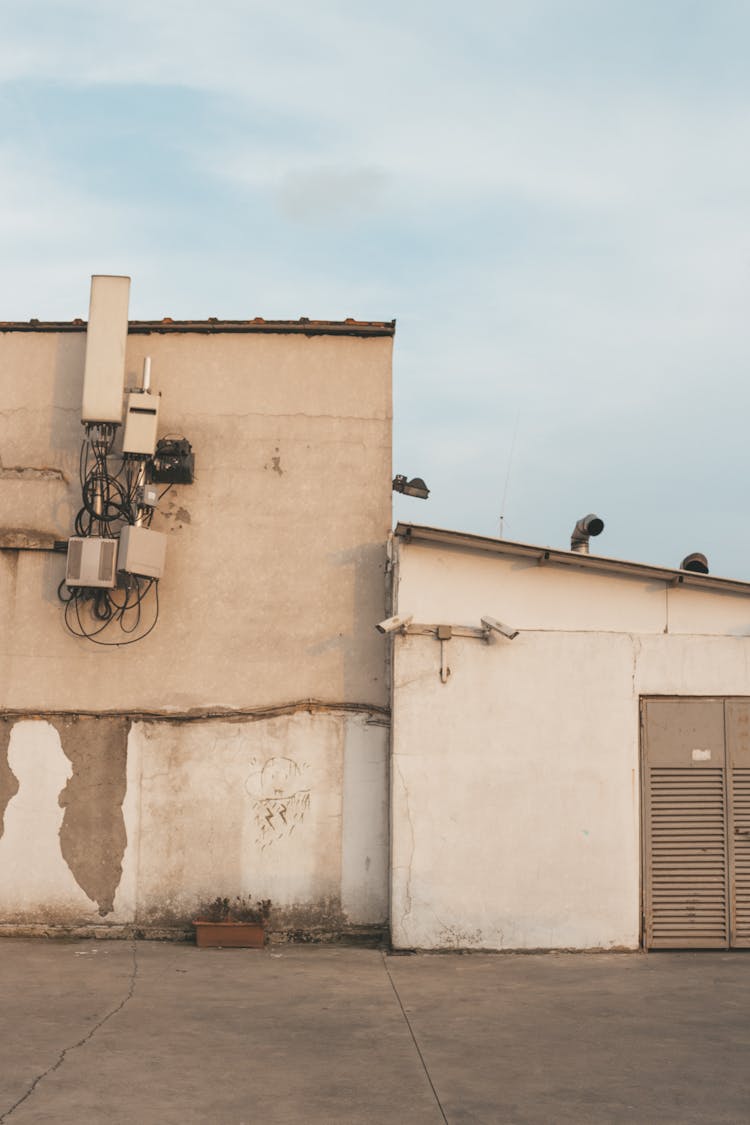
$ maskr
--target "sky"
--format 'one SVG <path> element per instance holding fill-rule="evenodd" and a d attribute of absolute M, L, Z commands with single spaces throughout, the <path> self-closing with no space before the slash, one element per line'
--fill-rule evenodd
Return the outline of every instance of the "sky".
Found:
<path fill-rule="evenodd" d="M 432 491 L 428 501 L 394 496 L 394 518 L 492 536 L 512 539 L 566 549 L 575 519 L 594 511 L 606 522 L 592 552 L 672 567 L 691 551 L 704 551 L 713 574 L 750 579 L 748 472 L 750 237 L 750 5 L 740 0 L 462 0 L 315 1 L 195 0 L 0 0 L 0 320 L 85 318 L 91 273 L 131 275 L 131 317 L 397 319 L 394 359 L 394 472 L 423 477 Z"/>

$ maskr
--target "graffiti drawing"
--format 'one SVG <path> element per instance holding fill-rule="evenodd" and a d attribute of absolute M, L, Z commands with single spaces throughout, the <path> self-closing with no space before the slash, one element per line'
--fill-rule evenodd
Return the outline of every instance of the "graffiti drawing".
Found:
<path fill-rule="evenodd" d="M 308 768 L 307 763 L 298 763 L 287 757 L 270 757 L 259 770 L 248 778 L 246 787 L 254 803 L 254 813 L 258 834 L 256 841 L 262 849 L 292 835 L 296 828 L 302 824 L 311 804 L 311 794 L 310 785 L 304 785 Z"/>

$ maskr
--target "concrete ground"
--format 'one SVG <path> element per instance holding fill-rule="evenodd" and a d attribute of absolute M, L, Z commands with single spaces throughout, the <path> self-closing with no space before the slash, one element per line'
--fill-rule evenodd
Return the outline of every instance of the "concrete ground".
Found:
<path fill-rule="evenodd" d="M 72 942 L 6 939 L 0 942 L 0 1121 L 20 1125 L 84 1125 L 88 1122 L 233 1125 L 300 1123 L 519 1123 L 746 1123 L 750 1121 L 750 956 L 738 953 L 385 956 L 378 951 L 335 947 L 270 947 L 263 951 L 199 950 L 191 946 L 136 942 Z"/>

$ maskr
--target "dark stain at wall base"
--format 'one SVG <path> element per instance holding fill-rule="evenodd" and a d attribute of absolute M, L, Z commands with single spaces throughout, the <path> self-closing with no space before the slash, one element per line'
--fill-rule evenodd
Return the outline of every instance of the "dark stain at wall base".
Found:
<path fill-rule="evenodd" d="M 7 806 L 12 797 L 18 792 L 19 784 L 8 763 L 8 751 L 12 729 L 18 719 L 1 717 L 0 722 L 0 839 L 4 831 L 4 819 Z"/>
<path fill-rule="evenodd" d="M 124 717 L 105 717 L 70 716 L 49 719 L 59 733 L 62 746 L 73 767 L 73 774 L 59 797 L 59 804 L 66 810 L 60 832 L 61 852 L 75 879 L 86 895 L 97 903 L 102 917 L 112 911 L 116 892 L 122 873 L 122 863 L 127 841 L 122 805 L 126 790 L 127 742 L 131 721 Z"/>

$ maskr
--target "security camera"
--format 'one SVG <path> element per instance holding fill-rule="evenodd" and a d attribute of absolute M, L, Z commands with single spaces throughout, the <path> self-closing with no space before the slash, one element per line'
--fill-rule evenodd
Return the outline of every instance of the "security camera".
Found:
<path fill-rule="evenodd" d="M 404 615 L 395 615 L 377 624 L 376 627 L 379 632 L 385 634 L 392 633 L 398 631 L 405 632 L 412 619 L 412 615 L 402 616 Z"/>
<path fill-rule="evenodd" d="M 517 636 L 519 631 L 513 629 L 509 626 L 490 616 L 486 616 L 481 618 L 482 625 L 487 635 L 492 631 L 499 633 L 511 640 Z"/>

